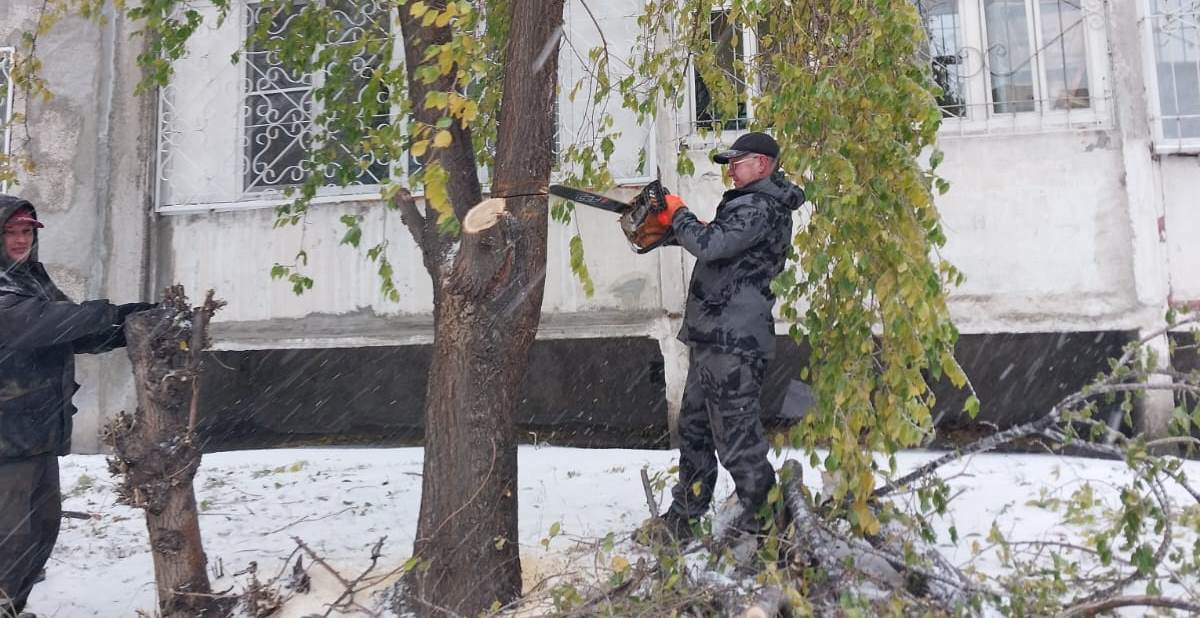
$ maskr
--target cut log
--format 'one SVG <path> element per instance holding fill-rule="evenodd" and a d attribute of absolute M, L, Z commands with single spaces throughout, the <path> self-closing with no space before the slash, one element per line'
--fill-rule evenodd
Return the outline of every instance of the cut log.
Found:
<path fill-rule="evenodd" d="M 108 461 L 110 472 L 123 477 L 117 489 L 119 502 L 144 510 L 152 553 L 160 616 L 169 618 L 226 616 L 235 600 L 213 595 L 206 569 L 206 558 L 202 546 L 193 481 L 202 457 L 189 423 L 196 393 L 192 385 L 199 378 L 197 355 L 201 352 L 191 344 L 205 341 L 204 333 L 193 333 L 194 324 L 207 324 L 207 316 L 219 306 L 210 292 L 205 307 L 192 311 L 180 285 L 168 289 L 161 307 L 129 316 L 125 328 L 128 350 L 133 365 L 138 406 L 133 415 L 122 412 L 105 429 L 105 441 L 114 451 Z"/>
<path fill-rule="evenodd" d="M 820 523 L 820 515 L 814 511 L 804 494 L 802 466 L 794 460 L 789 460 L 784 463 L 780 474 L 785 504 L 787 508 L 786 517 L 792 528 L 791 540 L 795 549 L 801 552 L 801 556 L 807 563 L 817 566 L 828 574 L 830 580 L 834 582 L 844 581 L 846 574 L 838 544 L 838 539 L 828 532 Z"/>
<path fill-rule="evenodd" d="M 789 604 L 787 595 L 777 587 L 767 587 L 760 591 L 754 598 L 750 605 L 740 614 L 741 618 L 774 618 L 788 612 Z"/>

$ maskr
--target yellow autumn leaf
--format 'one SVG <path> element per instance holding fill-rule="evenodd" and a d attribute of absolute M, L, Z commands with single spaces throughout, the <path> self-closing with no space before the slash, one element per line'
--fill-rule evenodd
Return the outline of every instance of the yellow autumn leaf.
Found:
<path fill-rule="evenodd" d="M 442 75 L 448 75 L 453 67 L 454 63 L 454 56 L 448 49 L 439 54 L 438 63 L 439 73 Z"/>
<path fill-rule="evenodd" d="M 473 101 L 467 100 L 464 105 L 461 116 L 464 124 L 473 122 L 478 116 L 479 109 L 478 104 Z"/>
<path fill-rule="evenodd" d="M 880 523 L 868 507 L 863 503 L 855 503 L 852 509 L 857 517 L 859 528 L 870 534 L 878 534 L 881 528 Z"/>
<path fill-rule="evenodd" d="M 419 1 L 410 6 L 410 15 L 416 18 L 419 18 L 427 12 L 430 8 L 423 1 Z"/>
<path fill-rule="evenodd" d="M 412 156 L 417 157 L 421 157 L 427 152 L 429 145 L 429 140 L 420 140 L 413 143 L 410 149 Z"/>
<path fill-rule="evenodd" d="M 466 102 L 464 98 L 454 93 L 452 93 L 449 98 L 449 110 L 451 115 L 457 117 L 462 115 Z"/>
<path fill-rule="evenodd" d="M 439 223 L 443 223 L 454 218 L 454 213 L 449 198 L 447 186 L 447 174 L 441 166 L 435 163 L 425 169 L 425 194 L 429 204 L 438 214 Z"/>
<path fill-rule="evenodd" d="M 630 568 L 630 564 L 628 560 L 622 556 L 613 556 L 611 563 L 611 568 L 616 572 L 620 573 L 626 571 Z"/>
<path fill-rule="evenodd" d="M 449 130 L 440 130 L 434 137 L 433 145 L 438 148 L 444 148 L 449 146 L 452 142 L 452 136 Z"/>
<path fill-rule="evenodd" d="M 445 27 L 449 22 L 452 16 L 449 10 L 448 10 L 438 15 L 434 23 L 436 27 Z"/>

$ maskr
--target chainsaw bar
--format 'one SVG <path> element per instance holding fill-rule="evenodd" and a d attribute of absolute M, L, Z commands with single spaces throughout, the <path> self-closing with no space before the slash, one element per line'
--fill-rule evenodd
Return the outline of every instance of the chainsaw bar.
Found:
<path fill-rule="evenodd" d="M 615 213 L 620 214 L 631 209 L 633 205 L 596 193 L 559 184 L 552 184 L 549 188 L 549 194 L 579 203 Z"/>

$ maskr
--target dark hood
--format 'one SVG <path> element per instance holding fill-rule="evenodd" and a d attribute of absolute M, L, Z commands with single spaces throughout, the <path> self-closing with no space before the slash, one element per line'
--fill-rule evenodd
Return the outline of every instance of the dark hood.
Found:
<path fill-rule="evenodd" d="M 28 208 L 33 211 L 36 218 L 36 210 L 30 202 L 24 199 L 14 196 L 0 194 L 0 225 L 7 221 L 15 212 L 22 208 Z M 10 262 L 5 251 L 0 251 L 0 269 L 6 272 L 13 266 Z M 35 243 L 31 253 L 25 262 L 29 263 L 38 262 L 38 243 L 36 237 L 37 231 L 35 228 Z"/>
<path fill-rule="evenodd" d="M 790 210 L 798 210 L 804 203 L 806 198 L 803 189 L 786 178 L 782 172 L 775 172 L 771 176 L 762 179 L 746 187 L 747 190 L 768 194 Z"/>

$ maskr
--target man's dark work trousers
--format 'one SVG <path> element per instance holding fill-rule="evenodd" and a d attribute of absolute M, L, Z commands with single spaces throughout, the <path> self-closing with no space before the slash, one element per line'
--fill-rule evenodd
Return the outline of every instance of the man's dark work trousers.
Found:
<path fill-rule="evenodd" d="M 679 420 L 680 453 L 679 482 L 673 489 L 672 512 L 695 520 L 706 512 L 711 502 L 718 473 L 718 458 L 733 478 L 739 500 L 746 511 L 754 513 L 764 504 L 775 481 L 774 469 L 767 458 L 768 447 L 762 422 L 760 396 L 768 359 L 714 351 L 703 346 L 695 346 L 690 349 L 689 366 Z"/>
<path fill-rule="evenodd" d="M 57 455 L 47 454 L 0 464 L 0 594 L 0 616 L 6 616 L 5 611 L 21 612 L 36 579 L 50 556 L 58 535 L 61 515 L 61 501 Z"/>

